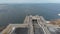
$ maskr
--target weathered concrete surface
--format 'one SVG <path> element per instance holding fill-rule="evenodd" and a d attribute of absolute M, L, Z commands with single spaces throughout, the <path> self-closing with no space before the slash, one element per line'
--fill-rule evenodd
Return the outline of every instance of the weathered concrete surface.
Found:
<path fill-rule="evenodd" d="M 2 31 L 2 34 L 11 34 L 13 31 L 14 30 L 17 28 L 28 28 L 28 34 L 50 34 L 50 33 L 47 28 L 46 23 L 46 22 L 42 16 L 37 16 L 39 15 L 34 16 L 30 15 L 31 16 L 26 16 L 26 17 L 23 24 L 11 24 L 7 26 L 7 28 Z M 24 32 L 23 31 L 23 33 L 24 33 Z"/>

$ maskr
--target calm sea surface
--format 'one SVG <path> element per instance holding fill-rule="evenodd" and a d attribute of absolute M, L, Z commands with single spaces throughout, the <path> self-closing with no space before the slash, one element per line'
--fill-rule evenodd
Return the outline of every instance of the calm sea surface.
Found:
<path fill-rule="evenodd" d="M 56 15 L 60 13 L 60 4 L 0 4 L 0 26 L 7 25 L 11 23 L 23 23 L 24 19 L 26 15 L 37 15 L 42 16 L 47 20 L 51 20 L 60 18 L 60 16 Z"/>

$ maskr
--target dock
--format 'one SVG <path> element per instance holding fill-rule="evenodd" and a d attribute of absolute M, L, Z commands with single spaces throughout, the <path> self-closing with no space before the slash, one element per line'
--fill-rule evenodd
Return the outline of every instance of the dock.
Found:
<path fill-rule="evenodd" d="M 51 34 L 48 29 L 48 26 L 46 24 L 46 20 L 42 17 L 44 16 L 37 16 L 39 15 L 34 16 L 30 15 L 31 16 L 26 16 L 26 17 L 23 24 L 10 24 L 0 33 L 3 34 Z M 17 31 L 18 31 L 18 32 L 17 33 Z"/>

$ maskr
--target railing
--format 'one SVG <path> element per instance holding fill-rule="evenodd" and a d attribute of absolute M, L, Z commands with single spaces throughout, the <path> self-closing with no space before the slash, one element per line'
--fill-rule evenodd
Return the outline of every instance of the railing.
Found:
<path fill-rule="evenodd" d="M 34 18 L 31 17 L 33 17 L 37 19 L 37 23 L 34 23 L 37 24 L 38 25 L 43 29 L 44 33 L 45 34 L 50 34 L 50 32 L 49 32 L 45 23 L 46 23 L 43 17 L 38 16 L 27 16 L 25 19 L 23 24 L 10 24 L 7 28 L 2 31 L 2 34 L 10 34 L 8 33 L 12 34 L 10 33 L 14 31 L 12 30 L 14 26 L 15 28 L 19 27 L 23 28 L 22 27 L 24 28 L 26 27 L 30 30 L 28 30 L 28 34 L 35 34 L 34 30 L 35 30 L 34 24 L 32 23 L 32 19 Z M 37 25 L 37 27 L 38 27 L 38 26 Z"/>

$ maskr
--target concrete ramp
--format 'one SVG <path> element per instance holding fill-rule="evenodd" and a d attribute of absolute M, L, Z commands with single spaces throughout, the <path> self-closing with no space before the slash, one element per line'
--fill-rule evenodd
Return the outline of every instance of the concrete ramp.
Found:
<path fill-rule="evenodd" d="M 2 33 L 3 34 L 50 34 L 49 30 L 47 29 L 46 22 L 42 16 L 37 16 L 39 15 L 34 16 L 30 15 L 31 16 L 26 16 L 26 17 L 23 24 L 11 24 L 6 27 L 7 28 L 3 30 Z"/>

